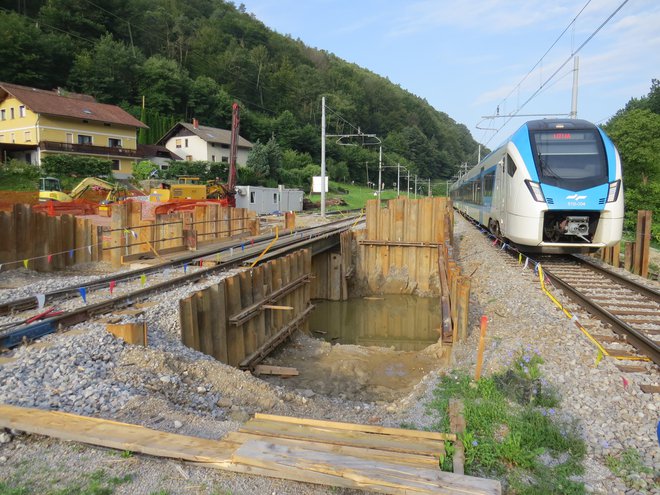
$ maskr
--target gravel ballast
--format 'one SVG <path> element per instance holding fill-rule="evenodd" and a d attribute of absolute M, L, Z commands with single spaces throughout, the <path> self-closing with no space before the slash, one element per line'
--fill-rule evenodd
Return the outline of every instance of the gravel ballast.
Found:
<path fill-rule="evenodd" d="M 149 347 L 131 346 L 109 335 L 102 323 L 82 323 L 68 332 L 44 338 L 41 344 L 20 348 L 1 357 L 14 358 L 0 365 L 0 403 L 74 413 L 132 423 L 164 431 L 215 439 L 237 429 L 256 412 L 390 426 L 411 425 L 423 429 L 438 420 L 425 412 L 434 388 L 445 369 L 440 367 L 426 375 L 410 394 L 388 404 L 311 394 L 265 381 L 218 362 L 181 344 L 178 314 L 178 300 L 217 281 L 224 275 L 217 275 L 201 282 L 180 287 L 154 299 L 157 304 L 146 308 L 142 319 L 147 322 Z M 596 364 L 597 350 L 541 291 L 532 271 L 504 262 L 504 256 L 479 232 L 458 215 L 455 230 L 456 256 L 465 274 L 473 274 L 470 308 L 470 335 L 466 342 L 453 346 L 452 367 L 474 371 L 480 317 L 488 316 L 488 337 L 484 361 L 484 374 L 502 368 L 518 350 L 528 345 L 538 349 L 544 360 L 543 374 L 562 394 L 561 415 L 578 421 L 589 451 L 584 480 L 590 493 L 611 494 L 660 493 L 651 475 L 641 475 L 634 488 L 628 487 L 604 466 L 607 454 L 617 455 L 627 448 L 637 449 L 646 465 L 660 471 L 660 452 L 655 430 L 659 415 L 658 398 L 640 391 L 639 384 L 660 384 L 657 367 L 647 363 L 647 373 L 623 374 L 609 357 Z M 103 470 L 112 476 L 133 475 L 132 481 L 116 486 L 115 494 L 190 493 L 275 494 L 360 493 L 356 491 L 219 471 L 141 455 L 126 457 L 115 451 L 13 432 L 0 433 L 0 481 L 19 479 L 27 471 L 31 480 L 42 480 L 46 486 L 58 479 L 61 487 L 87 473 Z M 69 285 L 69 278 L 19 270 L 0 274 L 0 288 L 9 280 L 14 288 L 0 289 L 0 301 Z M 305 336 L 296 336 L 308 346 L 327 344 Z M 598 326 L 582 312 L 572 309 L 582 321 Z M 73 276 L 87 283 L 88 278 L 76 269 Z"/>

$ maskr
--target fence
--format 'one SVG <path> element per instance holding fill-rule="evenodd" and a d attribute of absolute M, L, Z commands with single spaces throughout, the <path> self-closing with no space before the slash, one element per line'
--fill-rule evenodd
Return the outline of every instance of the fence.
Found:
<path fill-rule="evenodd" d="M 649 277 L 650 242 L 652 227 L 652 211 L 639 210 L 638 215 L 635 242 L 625 241 L 624 246 L 624 268 L 629 271 L 645 278 Z M 621 264 L 621 258 L 620 245 L 618 242 L 615 246 L 601 249 L 597 255 L 605 262 L 618 268 Z"/>
<path fill-rule="evenodd" d="M 0 212 L 0 266 L 2 271 L 24 267 L 34 270 L 43 271 L 58 270 L 75 264 L 102 260 L 103 254 L 101 248 L 103 236 L 102 228 L 94 224 L 88 218 L 77 218 L 72 215 L 50 216 L 41 212 L 34 211 L 30 205 L 16 204 L 11 212 Z"/>
<path fill-rule="evenodd" d="M 180 301 L 180 314 L 182 341 L 185 345 L 211 356 L 224 363 L 244 369 L 251 369 L 295 330 L 306 326 L 307 317 L 311 311 L 309 282 L 311 271 L 311 254 L 309 250 L 301 250 L 225 279 Z"/>
<path fill-rule="evenodd" d="M 60 270 L 77 263 L 110 261 L 114 268 L 119 268 L 123 262 L 140 257 L 149 252 L 164 252 L 191 249 L 220 240 L 248 234 L 259 235 L 259 224 L 255 213 L 244 209 L 224 207 L 212 202 L 186 206 L 188 210 L 152 215 L 143 215 L 143 211 L 154 204 L 137 201 L 127 201 L 111 205 L 110 227 L 107 218 L 77 217 L 71 214 L 54 215 L 44 212 L 44 207 L 16 204 L 11 212 L 0 212 L 0 228 L 3 234 L 0 238 L 0 269 L 4 271 L 23 267 L 40 271 Z"/>
<path fill-rule="evenodd" d="M 110 240 L 103 248 L 108 251 L 113 267 L 119 267 L 123 262 L 149 252 L 167 250 L 192 249 L 219 240 L 247 234 L 258 235 L 259 225 L 255 213 L 242 208 L 233 208 L 221 206 L 216 203 L 204 203 L 186 206 L 187 209 L 152 216 L 145 211 L 154 204 L 135 201 L 126 201 L 112 206 Z"/>

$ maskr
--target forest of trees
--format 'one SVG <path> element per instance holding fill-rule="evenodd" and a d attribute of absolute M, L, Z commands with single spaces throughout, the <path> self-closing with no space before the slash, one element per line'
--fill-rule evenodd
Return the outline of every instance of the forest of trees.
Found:
<path fill-rule="evenodd" d="M 653 227 L 652 232 L 655 242 L 660 243 L 660 80 L 653 79 L 648 95 L 640 98 L 633 98 L 605 124 L 604 129 L 612 139 L 618 148 L 623 166 L 626 213 L 626 222 L 625 227 L 628 232 L 634 232 L 638 210 L 649 210 L 653 212 Z"/>
<path fill-rule="evenodd" d="M 266 147 L 265 156 L 279 156 L 279 162 L 260 167 L 278 179 L 296 176 L 301 169 L 320 164 L 320 132 L 321 96 L 326 96 L 327 104 L 334 112 L 328 119 L 328 133 L 355 132 L 345 122 L 360 126 L 363 133 L 376 134 L 382 141 L 385 166 L 400 163 L 422 178 L 451 178 L 458 165 L 474 156 L 477 146 L 466 127 L 390 81 L 326 52 L 308 47 L 301 41 L 276 33 L 245 11 L 245 6 L 217 0 L 0 0 L 0 80 L 45 89 L 61 88 L 93 95 L 98 101 L 120 105 L 151 127 L 140 138 L 143 143 L 155 142 L 175 121 L 197 118 L 202 125 L 230 128 L 232 101 L 241 103 L 241 135 Z M 379 150 L 373 146 L 340 146 L 328 139 L 327 160 L 329 177 L 363 184 L 376 178 Z M 396 169 L 387 168 L 382 181 L 389 185 L 396 179 Z M 147 107 L 142 110 L 143 96 Z M 344 120 L 333 117 L 339 113 Z"/>

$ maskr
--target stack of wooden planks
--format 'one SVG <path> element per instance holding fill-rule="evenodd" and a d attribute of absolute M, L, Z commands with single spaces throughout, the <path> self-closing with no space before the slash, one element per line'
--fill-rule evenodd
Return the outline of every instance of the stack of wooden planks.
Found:
<path fill-rule="evenodd" d="M 440 471 L 437 458 L 444 453 L 444 441 L 455 440 L 455 435 L 290 417 L 258 414 L 237 432 L 232 432 L 219 441 L 157 431 L 140 426 L 58 412 L 0 405 L 0 426 L 57 438 L 152 455 L 178 459 L 220 469 L 311 483 L 352 488 L 387 494 L 441 494 L 452 495 L 501 494 L 500 482 Z"/>

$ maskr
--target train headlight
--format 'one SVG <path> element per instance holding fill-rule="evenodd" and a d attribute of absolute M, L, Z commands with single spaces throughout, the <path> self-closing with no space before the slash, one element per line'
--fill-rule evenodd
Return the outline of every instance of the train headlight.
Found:
<path fill-rule="evenodd" d="M 529 180 L 524 180 L 534 200 L 538 202 L 545 202 L 545 198 L 539 183 L 533 182 Z"/>
<path fill-rule="evenodd" d="M 616 181 L 609 184 L 609 190 L 608 192 L 607 203 L 609 203 L 617 201 L 619 193 L 621 181 L 619 180 Z"/>

